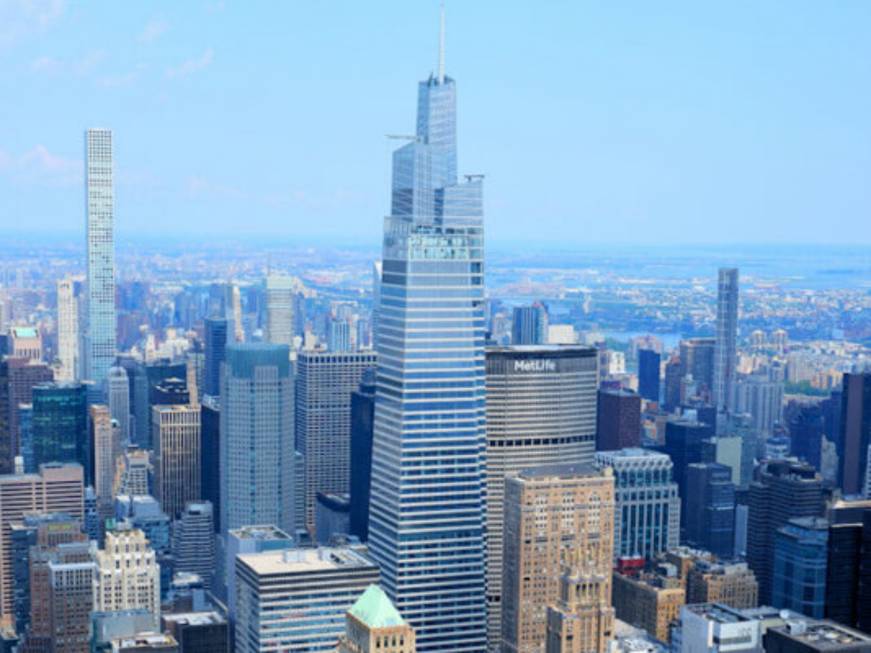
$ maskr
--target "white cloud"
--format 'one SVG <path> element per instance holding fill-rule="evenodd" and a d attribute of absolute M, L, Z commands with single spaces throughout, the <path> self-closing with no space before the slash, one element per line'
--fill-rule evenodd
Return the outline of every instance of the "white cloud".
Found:
<path fill-rule="evenodd" d="M 60 18 L 64 11 L 65 5 L 64 0 L 0 0 L 0 46 L 7 46 L 12 45 L 32 34 L 37 33 L 46 29 Z"/>
<path fill-rule="evenodd" d="M 95 50 L 84 54 L 80 57 L 68 60 L 47 56 L 41 56 L 30 63 L 30 70 L 36 73 L 52 75 L 63 74 L 67 74 L 79 76 L 84 76 L 94 71 L 106 57 L 106 53 L 101 50 Z"/>
<path fill-rule="evenodd" d="M 18 181 L 39 185 L 56 186 L 68 186 L 82 183 L 83 175 L 83 163 L 81 159 L 71 159 L 50 152 L 46 146 L 39 144 L 19 155 L 15 155 L 0 149 L 0 173 L 11 177 Z"/>
<path fill-rule="evenodd" d="M 214 56 L 213 50 L 209 48 L 199 57 L 187 60 L 177 66 L 167 69 L 167 77 L 172 78 L 178 78 L 185 77 L 198 72 L 206 68 L 212 63 Z"/>
<path fill-rule="evenodd" d="M 165 21 L 158 19 L 151 19 L 145 26 L 137 40 L 142 43 L 150 44 L 160 38 L 169 28 L 169 24 Z"/>

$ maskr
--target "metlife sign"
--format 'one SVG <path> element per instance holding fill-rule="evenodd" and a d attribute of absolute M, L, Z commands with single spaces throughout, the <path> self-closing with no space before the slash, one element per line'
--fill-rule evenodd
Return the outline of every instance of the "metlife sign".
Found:
<path fill-rule="evenodd" d="M 523 359 L 514 361 L 514 372 L 556 372 L 557 368 L 556 361 L 549 359 Z"/>

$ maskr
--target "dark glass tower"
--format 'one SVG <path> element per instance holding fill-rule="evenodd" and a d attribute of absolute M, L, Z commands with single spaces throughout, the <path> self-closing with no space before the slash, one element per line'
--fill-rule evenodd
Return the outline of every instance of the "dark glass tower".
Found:
<path fill-rule="evenodd" d="M 698 463 L 687 466 L 687 493 L 686 540 L 691 544 L 712 552 L 722 559 L 732 559 L 734 548 L 735 504 L 735 488 L 732 482 L 731 467 L 716 463 Z"/>
<path fill-rule="evenodd" d="M 661 358 L 660 354 L 652 350 L 642 349 L 638 351 L 638 375 L 639 393 L 641 397 L 649 401 L 660 402 L 660 364 Z"/>
<path fill-rule="evenodd" d="M 862 494 L 865 488 L 868 466 L 868 453 L 871 442 L 871 372 L 845 374 L 843 378 L 840 427 L 839 435 L 836 442 L 839 459 L 838 481 L 845 495 Z"/>
<path fill-rule="evenodd" d="M 87 412 L 87 387 L 78 383 L 48 383 L 38 385 L 33 388 L 32 438 L 33 442 L 34 464 L 37 468 L 43 464 L 53 462 L 75 462 L 81 464 L 85 471 L 86 484 L 93 484 L 93 468 L 91 458 Z"/>
<path fill-rule="evenodd" d="M 456 85 L 440 65 L 438 74 L 419 84 L 416 138 L 393 153 L 392 213 L 384 223 L 383 269 L 378 316 L 378 359 L 369 532 L 370 552 L 381 568 L 381 584 L 400 612 L 416 629 L 418 651 L 480 652 L 486 649 L 485 545 L 485 387 L 482 178 L 475 175 L 458 184 L 456 141 Z"/>
<path fill-rule="evenodd" d="M 358 391 L 351 394 L 351 424 L 350 495 L 350 533 L 357 536 L 364 542 L 368 540 L 368 529 L 371 476 L 373 430 L 375 398 L 375 383 L 374 374 L 365 374 Z"/>
<path fill-rule="evenodd" d="M 228 336 L 228 320 L 224 318 L 211 317 L 204 320 L 205 360 L 204 385 L 203 394 L 214 396 L 220 396 L 220 369 L 224 360 Z"/>

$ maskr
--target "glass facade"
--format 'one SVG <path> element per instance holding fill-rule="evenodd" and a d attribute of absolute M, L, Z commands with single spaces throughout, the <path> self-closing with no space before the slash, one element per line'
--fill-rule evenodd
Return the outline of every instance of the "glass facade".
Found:
<path fill-rule="evenodd" d="M 89 129 L 86 133 L 86 203 L 87 225 L 87 325 L 86 378 L 94 381 L 95 388 L 102 393 L 109 369 L 115 360 L 116 338 L 114 240 L 114 217 L 112 131 L 107 129 Z"/>
<path fill-rule="evenodd" d="M 774 607 L 794 610 L 810 617 L 821 618 L 825 617 L 825 611 L 828 539 L 828 521 L 822 518 L 811 517 L 792 519 L 775 533 L 772 602 Z"/>
<path fill-rule="evenodd" d="M 84 385 L 76 383 L 48 383 L 34 386 L 31 420 L 33 466 L 38 469 L 39 465 L 52 462 L 75 462 L 84 466 L 86 483 L 93 484 L 93 471 L 91 461 L 92 453 L 89 449 L 89 440 L 87 410 L 87 393 Z"/>
<path fill-rule="evenodd" d="M 485 548 L 485 386 L 482 181 L 479 176 L 457 183 L 455 82 L 440 75 L 419 84 L 417 138 L 395 152 L 393 160 L 392 213 L 385 221 L 377 339 L 378 359 L 369 532 L 370 551 L 381 567 L 382 585 L 402 615 L 416 628 L 418 651 L 485 651 L 486 645 Z"/>

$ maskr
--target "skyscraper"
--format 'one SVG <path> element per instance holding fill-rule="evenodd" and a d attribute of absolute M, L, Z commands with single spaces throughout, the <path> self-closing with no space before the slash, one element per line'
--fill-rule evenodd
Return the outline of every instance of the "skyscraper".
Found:
<path fill-rule="evenodd" d="M 325 352 L 301 351 L 297 359 L 295 397 L 295 435 L 297 448 L 304 456 L 306 471 L 306 524 L 314 526 L 314 512 L 317 493 L 348 494 L 350 482 L 351 395 L 359 387 L 364 371 L 374 366 L 377 360 L 374 352 Z"/>
<path fill-rule="evenodd" d="M 349 526 L 351 534 L 358 536 L 362 542 L 368 541 L 368 530 L 371 484 L 371 476 L 375 388 L 375 377 L 374 369 L 365 373 L 358 390 L 352 393 L 351 403 L 350 504 Z"/>
<path fill-rule="evenodd" d="M 693 463 L 687 467 L 686 530 L 686 540 L 693 545 L 712 552 L 721 558 L 730 559 L 734 551 L 735 511 L 735 488 L 732 482 L 732 471 L 728 466 L 717 463 Z"/>
<path fill-rule="evenodd" d="M 548 321 L 546 309 L 541 303 L 536 303 L 530 306 L 514 307 L 512 315 L 512 345 L 539 345 L 547 343 Z"/>
<path fill-rule="evenodd" d="M 666 424 L 666 440 L 662 451 L 669 455 L 674 465 L 673 472 L 675 481 L 678 485 L 681 502 L 681 527 L 686 525 L 687 469 L 690 464 L 703 462 L 703 441 L 713 434 L 710 426 L 695 421 L 683 419 L 670 419 Z"/>
<path fill-rule="evenodd" d="M 0 359 L 0 473 L 12 473 L 14 469 L 14 457 L 19 454 L 18 446 L 20 441 L 19 422 L 20 412 L 19 407 L 23 404 L 32 404 L 33 387 L 41 383 L 50 382 L 53 377 L 51 369 L 45 364 L 14 358 Z"/>
<path fill-rule="evenodd" d="M 344 635 L 340 637 L 337 653 L 373 653 L 377 651 L 384 653 L 416 653 L 414 630 L 401 616 L 382 589 L 377 585 L 370 585 L 346 614 L 346 627 Z"/>
<path fill-rule="evenodd" d="M 203 501 L 211 502 L 213 509 L 213 519 L 215 532 L 222 532 L 220 523 L 221 509 L 220 502 L 221 486 L 220 471 L 221 467 L 220 462 L 221 447 L 220 442 L 220 409 L 218 398 L 213 396 L 205 396 L 201 405 L 201 457 L 200 461 L 201 477 L 201 488 L 200 495 Z"/>
<path fill-rule="evenodd" d="M 112 418 L 108 407 L 101 404 L 94 404 L 89 407 L 90 438 L 94 470 L 94 487 L 101 514 L 108 517 L 112 512 L 114 500 L 114 487 L 116 468 L 116 458 L 123 453 L 120 438 L 120 431 L 117 424 Z"/>
<path fill-rule="evenodd" d="M 159 627 L 160 607 L 160 569 L 156 559 L 156 554 L 142 530 L 122 528 L 106 534 L 105 548 L 96 552 L 94 558 L 96 565 L 93 590 L 94 594 L 94 610 L 103 612 L 141 609 L 145 609 L 150 613 L 154 630 Z"/>
<path fill-rule="evenodd" d="M 34 463 L 37 467 L 42 464 L 56 462 L 77 462 L 85 468 L 85 479 L 88 484 L 93 484 L 93 471 L 92 452 L 89 443 L 87 394 L 85 385 L 78 383 L 45 383 L 33 387 L 33 404 L 32 427 Z"/>
<path fill-rule="evenodd" d="M 810 617 L 821 618 L 825 616 L 826 578 L 829 523 L 826 519 L 819 517 L 804 517 L 790 520 L 775 533 L 771 605 L 796 611 Z"/>
<path fill-rule="evenodd" d="M 87 129 L 86 137 L 85 175 L 86 179 L 87 255 L 87 299 L 88 317 L 86 329 L 86 356 L 85 377 L 94 382 L 96 391 L 103 392 L 109 369 L 115 360 L 116 350 L 115 265 L 114 258 L 114 206 L 112 132 L 108 129 Z"/>
<path fill-rule="evenodd" d="M 714 367 L 716 344 L 715 338 L 691 338 L 680 342 L 680 373 L 682 380 L 689 376 L 699 385 L 700 398 L 708 400 L 713 391 L 715 367 Z M 681 402 L 688 398 L 681 395 Z"/>
<path fill-rule="evenodd" d="M 651 559 L 660 553 L 677 547 L 680 537 L 680 515 L 681 503 L 677 486 L 673 478 L 673 464 L 668 455 L 640 448 L 630 448 L 617 451 L 596 452 L 596 466 L 612 468 L 615 480 L 614 557 L 642 557 Z"/>
<path fill-rule="evenodd" d="M 165 512 L 174 520 L 183 511 L 188 503 L 200 500 L 201 484 L 200 454 L 201 438 L 200 406 L 180 405 L 168 405 L 166 406 L 154 406 L 152 420 L 154 432 L 153 436 L 155 460 L 155 494 Z"/>
<path fill-rule="evenodd" d="M 221 366 L 225 359 L 228 340 L 228 322 L 225 318 L 217 317 L 212 317 L 204 319 L 205 360 L 204 383 L 203 394 L 216 397 L 220 395 L 220 376 Z"/>
<path fill-rule="evenodd" d="M 812 467 L 804 463 L 782 460 L 769 462 L 763 465 L 754 481 L 750 484 L 748 524 L 747 561 L 759 581 L 759 600 L 762 605 L 770 604 L 772 597 L 774 545 L 776 531 L 792 518 L 821 516 L 824 508 L 822 477 Z"/>
<path fill-rule="evenodd" d="M 558 464 L 592 464 L 595 430 L 597 358 L 596 349 L 578 346 L 529 345 L 489 348 L 486 353 L 487 429 L 487 519 L 488 547 L 487 556 L 488 644 L 491 650 L 498 650 L 501 628 L 502 540 L 505 478 L 530 467 Z"/>
<path fill-rule="evenodd" d="M 603 652 L 600 646 L 603 638 L 610 635 L 613 615 L 610 611 L 614 523 L 614 480 L 610 469 L 597 470 L 590 465 L 554 465 L 526 470 L 506 481 L 502 599 L 502 650 L 507 653 L 543 650 L 551 632 L 564 642 L 575 618 L 585 613 L 592 619 L 586 623 L 584 641 L 587 646 L 578 650 Z M 548 608 L 558 602 L 557 614 L 551 614 Z"/>
<path fill-rule="evenodd" d="M 467 176 L 465 182 L 457 183 L 456 114 L 456 84 L 445 75 L 442 55 L 438 72 L 419 84 L 416 138 L 393 153 L 392 215 L 385 220 L 381 301 L 378 312 L 378 365 L 369 539 L 370 552 L 381 567 L 383 588 L 416 631 L 418 650 L 482 651 L 486 644 L 485 552 L 485 388 L 482 176 Z"/>
<path fill-rule="evenodd" d="M 216 556 L 212 504 L 206 501 L 188 503 L 175 524 L 172 535 L 173 541 L 174 571 L 199 574 L 205 588 L 212 588 L 212 577 L 215 571 Z"/>
<path fill-rule="evenodd" d="M 293 327 L 294 322 L 293 317 L 294 290 L 293 281 L 290 277 L 278 275 L 268 275 L 265 280 L 266 322 L 264 335 L 267 342 L 274 344 L 292 345 L 294 332 Z"/>
<path fill-rule="evenodd" d="M 641 397 L 649 401 L 660 402 L 660 365 L 661 357 L 659 353 L 650 349 L 640 349 L 638 352 L 638 390 Z"/>
<path fill-rule="evenodd" d="M 220 430 L 221 527 L 223 532 L 252 524 L 273 524 L 289 532 L 294 530 L 294 463 L 293 384 L 290 372 L 289 348 L 285 345 L 251 343 L 230 345 L 227 349 L 222 375 Z"/>
<path fill-rule="evenodd" d="M 639 395 L 631 391 L 622 389 L 614 390 L 603 389 L 598 392 L 596 433 L 596 449 L 600 451 L 610 451 L 641 446 L 641 399 Z"/>
<path fill-rule="evenodd" d="M 67 277 L 57 282 L 57 320 L 58 358 L 60 362 L 60 368 L 58 372 L 58 379 L 64 381 L 74 381 L 81 379 L 82 367 L 82 357 L 81 344 L 82 340 L 81 325 L 83 321 L 84 288 L 83 277 Z"/>
<path fill-rule="evenodd" d="M 849 373 L 844 375 L 842 397 L 840 429 L 836 443 L 839 457 L 838 482 L 845 494 L 858 494 L 863 492 L 866 477 L 868 473 L 868 451 L 871 444 L 871 372 L 864 373 Z"/>
<path fill-rule="evenodd" d="M 716 324 L 716 341 L 714 353 L 714 383 L 713 388 L 714 404 L 720 412 L 729 412 L 732 406 L 737 358 L 738 305 L 739 297 L 739 274 L 737 268 L 720 268 L 718 275 L 717 313 Z"/>
<path fill-rule="evenodd" d="M 111 416 L 117 423 L 120 431 L 120 441 L 126 448 L 130 443 L 130 387 L 128 373 L 123 367 L 115 366 L 108 371 L 108 404 Z"/>

